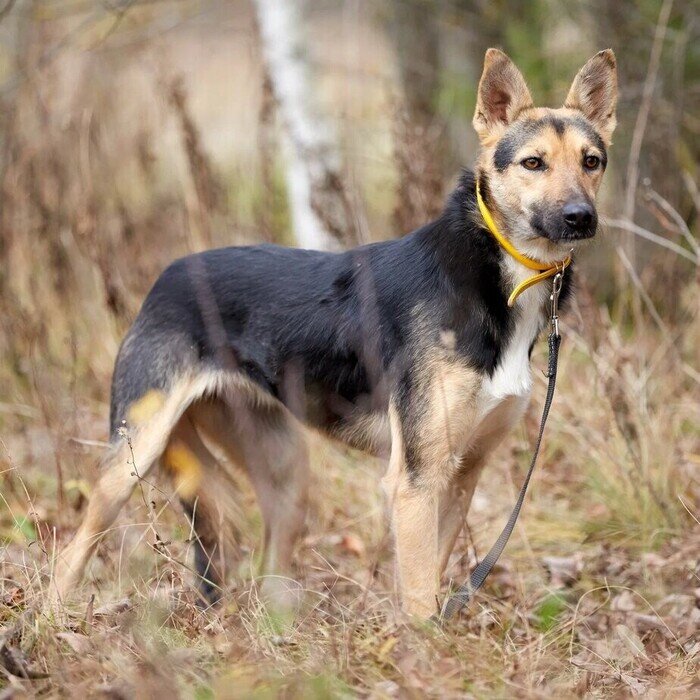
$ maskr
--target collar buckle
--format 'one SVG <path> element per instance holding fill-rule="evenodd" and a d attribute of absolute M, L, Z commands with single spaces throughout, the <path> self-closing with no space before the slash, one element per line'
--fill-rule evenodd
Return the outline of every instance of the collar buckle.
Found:
<path fill-rule="evenodd" d="M 558 310 L 559 298 L 563 284 L 564 266 L 562 266 L 561 270 L 556 273 L 553 279 L 552 292 L 550 296 L 550 321 L 552 334 L 556 337 L 560 337 Z M 557 265 L 557 269 L 559 269 L 559 265 Z"/>

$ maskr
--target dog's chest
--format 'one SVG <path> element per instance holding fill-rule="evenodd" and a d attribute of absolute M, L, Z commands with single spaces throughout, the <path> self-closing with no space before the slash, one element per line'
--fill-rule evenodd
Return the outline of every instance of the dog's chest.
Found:
<path fill-rule="evenodd" d="M 532 344 L 541 330 L 543 323 L 542 310 L 546 292 L 543 285 L 526 290 L 517 300 L 518 316 L 512 332 L 501 351 L 498 363 L 492 375 L 484 379 L 480 389 L 477 410 L 482 433 L 500 434 L 510 429 L 523 414 L 528 404 L 532 382 L 529 352 Z"/>

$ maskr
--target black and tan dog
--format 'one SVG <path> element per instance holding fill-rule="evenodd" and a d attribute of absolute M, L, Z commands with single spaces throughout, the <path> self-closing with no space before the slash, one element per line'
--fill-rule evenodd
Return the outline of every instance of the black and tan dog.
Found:
<path fill-rule="evenodd" d="M 473 124 L 482 143 L 475 174 L 465 172 L 440 218 L 401 238 L 335 254 L 263 245 L 212 250 L 173 262 L 157 280 L 121 347 L 114 372 L 111 405 L 112 447 L 79 531 L 57 561 L 54 592 L 62 599 L 78 584 L 91 553 L 138 483 L 159 463 L 172 473 L 197 533 L 196 564 L 206 598 L 216 598 L 225 564 L 221 538 L 232 464 L 246 471 L 255 489 L 265 522 L 266 571 L 289 576 L 295 542 L 302 528 L 307 496 L 307 450 L 303 425 L 318 428 L 353 445 L 391 456 L 383 485 L 388 498 L 395 538 L 398 580 L 405 610 L 425 617 L 435 612 L 440 580 L 486 457 L 525 411 L 531 389 L 529 354 L 546 321 L 551 280 L 528 285 L 534 271 L 555 270 L 598 227 L 594 200 L 606 166 L 606 151 L 614 128 L 617 91 L 615 57 L 610 49 L 597 54 L 578 72 L 562 109 L 535 108 L 521 73 L 504 53 L 491 48 L 486 54 Z M 563 298 L 569 291 L 571 276 L 567 271 Z"/>

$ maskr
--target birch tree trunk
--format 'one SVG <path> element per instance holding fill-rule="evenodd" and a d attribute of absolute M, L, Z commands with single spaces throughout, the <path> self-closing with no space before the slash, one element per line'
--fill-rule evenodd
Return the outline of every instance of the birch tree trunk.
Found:
<path fill-rule="evenodd" d="M 287 187 L 295 234 L 300 247 L 331 250 L 343 247 L 357 240 L 356 228 L 341 171 L 340 159 L 335 146 L 332 130 L 326 120 L 322 119 L 314 105 L 309 75 L 306 45 L 298 4 L 295 0 L 255 0 L 264 58 L 284 131 L 288 162 L 286 172 Z"/>

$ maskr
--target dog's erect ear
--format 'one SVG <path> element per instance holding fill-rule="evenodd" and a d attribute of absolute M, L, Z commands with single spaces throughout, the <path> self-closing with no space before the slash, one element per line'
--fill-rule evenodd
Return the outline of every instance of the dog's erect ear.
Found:
<path fill-rule="evenodd" d="M 598 53 L 587 62 L 575 77 L 564 105 L 565 107 L 580 110 L 599 131 L 604 141 L 609 142 L 616 125 L 616 118 L 615 114 L 618 90 L 617 85 L 617 70 L 615 56 L 611 48 Z"/>
<path fill-rule="evenodd" d="M 498 136 L 504 127 L 509 124 L 522 109 L 532 106 L 532 99 L 522 74 L 508 56 L 499 50 L 491 48 L 486 51 L 483 72 L 479 83 L 475 114 L 473 120 L 473 125 L 482 143 Z"/>

